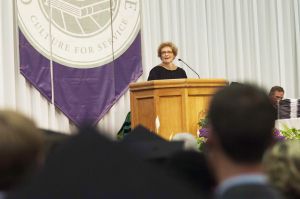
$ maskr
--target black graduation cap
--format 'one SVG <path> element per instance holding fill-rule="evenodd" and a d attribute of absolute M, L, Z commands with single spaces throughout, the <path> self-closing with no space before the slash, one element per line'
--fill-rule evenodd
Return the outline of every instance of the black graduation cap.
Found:
<path fill-rule="evenodd" d="M 229 86 L 243 86 L 243 83 L 237 82 L 231 82 Z"/>
<path fill-rule="evenodd" d="M 168 157 L 174 153 L 184 150 L 184 143 L 181 141 L 171 141 L 171 142 L 164 139 L 141 125 L 140 125 L 133 129 L 127 136 L 126 135 L 122 141 L 122 143 L 128 147 L 129 149 L 133 151 L 139 155 L 144 159 L 150 160 L 159 159 L 164 159 Z"/>
<path fill-rule="evenodd" d="M 69 137 L 73 135 L 71 135 L 59 132 L 46 129 L 39 129 L 42 131 L 44 139 L 44 144 L 46 155 L 49 153 L 50 153 L 61 143 L 65 140 L 69 138 Z"/>
<path fill-rule="evenodd" d="M 65 199 L 69 198 L 76 199 L 127 198 L 137 199 L 144 198 L 165 198 L 170 198 L 174 199 L 179 198 L 202 198 L 199 194 L 194 192 L 185 184 L 177 179 L 171 177 L 158 167 L 142 160 L 129 152 L 126 147 L 118 143 L 109 140 L 94 129 L 87 128 L 82 130 L 78 134 L 71 137 L 60 145 L 49 157 L 44 167 L 38 175 L 25 185 L 16 191 L 13 195 L 9 195 L 7 199 Z"/>

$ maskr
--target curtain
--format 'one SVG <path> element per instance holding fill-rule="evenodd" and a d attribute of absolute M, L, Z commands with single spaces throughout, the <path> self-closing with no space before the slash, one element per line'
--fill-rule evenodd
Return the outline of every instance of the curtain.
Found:
<path fill-rule="evenodd" d="M 248 82 L 257 84 L 268 90 L 275 85 L 281 85 L 285 90 L 285 98 L 299 98 L 300 90 L 299 86 L 300 66 L 300 0 L 141 0 L 142 52 L 144 73 L 138 81 L 145 81 L 152 67 L 160 63 L 160 59 L 157 56 L 157 46 L 164 41 L 171 41 L 175 43 L 179 50 L 177 58 L 181 58 L 200 74 L 200 78 L 223 78 L 229 81 Z M 66 133 L 72 133 L 76 128 L 63 113 L 46 100 L 38 91 L 29 84 L 19 72 L 16 28 L 15 1 L 0 1 L 0 109 L 9 108 L 22 112 L 36 122 L 38 127 Z M 115 137 L 125 118 L 130 109 L 130 95 L 128 91 L 99 122 L 97 126 L 110 137 Z M 184 65 L 176 60 L 175 63 L 186 71 L 189 78 L 197 78 L 196 74 Z"/>

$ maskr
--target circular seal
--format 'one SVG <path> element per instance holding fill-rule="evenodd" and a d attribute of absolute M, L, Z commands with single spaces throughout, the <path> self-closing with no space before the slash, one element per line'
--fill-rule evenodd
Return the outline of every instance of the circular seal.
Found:
<path fill-rule="evenodd" d="M 19 26 L 26 38 L 35 49 L 49 59 L 59 63 L 70 67 L 83 68 L 88 68 L 97 67 L 108 63 L 119 57 L 127 50 L 134 40 L 140 29 L 140 6 L 139 0 L 34 0 L 17 0 L 18 20 Z"/>

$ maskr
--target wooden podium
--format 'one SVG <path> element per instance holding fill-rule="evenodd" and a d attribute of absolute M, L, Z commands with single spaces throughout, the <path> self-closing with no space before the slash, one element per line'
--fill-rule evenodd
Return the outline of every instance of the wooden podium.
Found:
<path fill-rule="evenodd" d="M 188 132 L 196 135 L 198 127 L 199 120 L 205 117 L 207 113 L 210 100 L 216 90 L 228 84 L 227 80 L 221 79 L 174 79 L 170 80 L 156 80 L 130 84 L 130 95 L 131 117 L 131 124 L 133 128 L 139 124 L 141 124 L 162 137 L 168 140 L 177 133 L 182 132 Z"/>

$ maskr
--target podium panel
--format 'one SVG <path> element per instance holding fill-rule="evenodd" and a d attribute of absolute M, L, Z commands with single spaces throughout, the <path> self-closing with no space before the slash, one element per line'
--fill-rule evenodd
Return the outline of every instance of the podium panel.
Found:
<path fill-rule="evenodd" d="M 215 91 L 229 83 L 223 79 L 173 79 L 171 80 L 156 80 L 130 84 L 131 123 L 133 128 L 139 124 L 141 124 L 166 139 L 170 139 L 174 134 L 181 132 L 188 132 L 196 135 L 199 120 L 206 116 L 210 100 Z"/>

